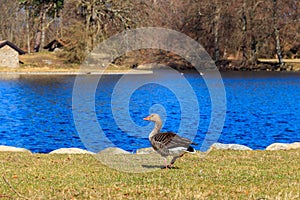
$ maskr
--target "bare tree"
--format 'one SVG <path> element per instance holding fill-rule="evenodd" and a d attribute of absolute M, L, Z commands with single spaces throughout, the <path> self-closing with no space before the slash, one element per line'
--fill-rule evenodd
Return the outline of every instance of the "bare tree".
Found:
<path fill-rule="evenodd" d="M 257 14 L 257 8 L 264 2 L 262 1 L 251 0 L 251 5 L 249 8 L 249 26 L 250 36 L 251 40 L 250 45 L 251 50 L 250 55 L 251 68 L 252 68 L 257 65 L 257 46 L 258 42 L 256 33 L 258 32 L 255 30 L 260 28 L 258 24 L 255 24 L 255 17 Z"/>
<path fill-rule="evenodd" d="M 247 5 L 246 0 L 243 0 L 241 16 L 242 26 L 242 33 L 243 37 L 242 46 L 242 55 L 243 64 L 242 62 L 243 67 L 248 67 L 246 66 L 247 64 L 248 57 L 247 50 L 247 38 L 248 26 L 247 28 L 248 20 L 246 15 Z"/>
<path fill-rule="evenodd" d="M 218 5 L 217 3 L 216 6 L 215 15 L 213 23 L 214 40 L 214 59 L 216 62 L 220 60 L 220 55 L 219 40 L 220 18 L 220 13 L 221 9 Z"/>
<path fill-rule="evenodd" d="M 283 70 L 283 59 L 281 47 L 280 37 L 280 33 L 278 25 L 278 15 L 277 13 L 279 9 L 278 10 L 278 5 L 277 0 L 273 0 L 273 7 L 272 14 L 273 22 L 274 36 L 276 49 L 276 53 L 278 60 L 279 65 L 281 70 Z"/>

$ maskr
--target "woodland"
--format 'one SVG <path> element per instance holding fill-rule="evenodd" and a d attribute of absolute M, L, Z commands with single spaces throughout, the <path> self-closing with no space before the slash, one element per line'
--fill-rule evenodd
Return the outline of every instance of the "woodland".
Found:
<path fill-rule="evenodd" d="M 162 27 L 175 30 L 189 36 L 201 44 L 215 61 L 221 63 L 225 60 L 240 60 L 240 65 L 250 69 L 258 65 L 258 58 L 277 58 L 279 68 L 283 67 L 283 58 L 300 58 L 300 0 L 294 0 L 183 0 L 73 0 L 1 0 L 0 9 L 0 40 L 8 40 L 30 53 L 45 51 L 43 47 L 54 39 L 59 39 L 65 43 L 63 55 L 72 63 L 79 63 L 83 61 L 88 53 L 92 51 L 94 47 L 102 41 L 125 30 L 143 27 Z"/>

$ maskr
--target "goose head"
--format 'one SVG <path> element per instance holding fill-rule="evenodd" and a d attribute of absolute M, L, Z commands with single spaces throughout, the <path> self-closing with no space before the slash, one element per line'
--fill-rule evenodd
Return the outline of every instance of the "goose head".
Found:
<path fill-rule="evenodd" d="M 149 121 L 156 122 L 160 122 L 161 124 L 161 119 L 159 115 L 154 113 L 148 116 L 149 117 L 144 118 L 144 120 Z"/>

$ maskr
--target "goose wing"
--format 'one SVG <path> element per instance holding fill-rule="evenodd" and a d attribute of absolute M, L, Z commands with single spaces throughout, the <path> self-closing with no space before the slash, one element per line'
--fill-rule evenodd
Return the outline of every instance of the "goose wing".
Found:
<path fill-rule="evenodd" d="M 191 140 L 184 138 L 183 138 L 172 132 L 160 132 L 152 137 L 150 140 L 152 145 L 154 149 L 164 156 L 170 155 L 170 149 L 172 152 L 172 149 L 180 148 L 182 150 L 186 149 L 193 143 Z"/>

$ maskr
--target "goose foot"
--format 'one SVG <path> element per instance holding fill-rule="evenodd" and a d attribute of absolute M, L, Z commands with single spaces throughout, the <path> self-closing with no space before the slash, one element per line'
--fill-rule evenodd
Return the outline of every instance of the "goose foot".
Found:
<path fill-rule="evenodd" d="M 166 169 L 166 170 L 174 168 L 171 164 L 167 165 L 166 165 L 160 169 Z"/>

